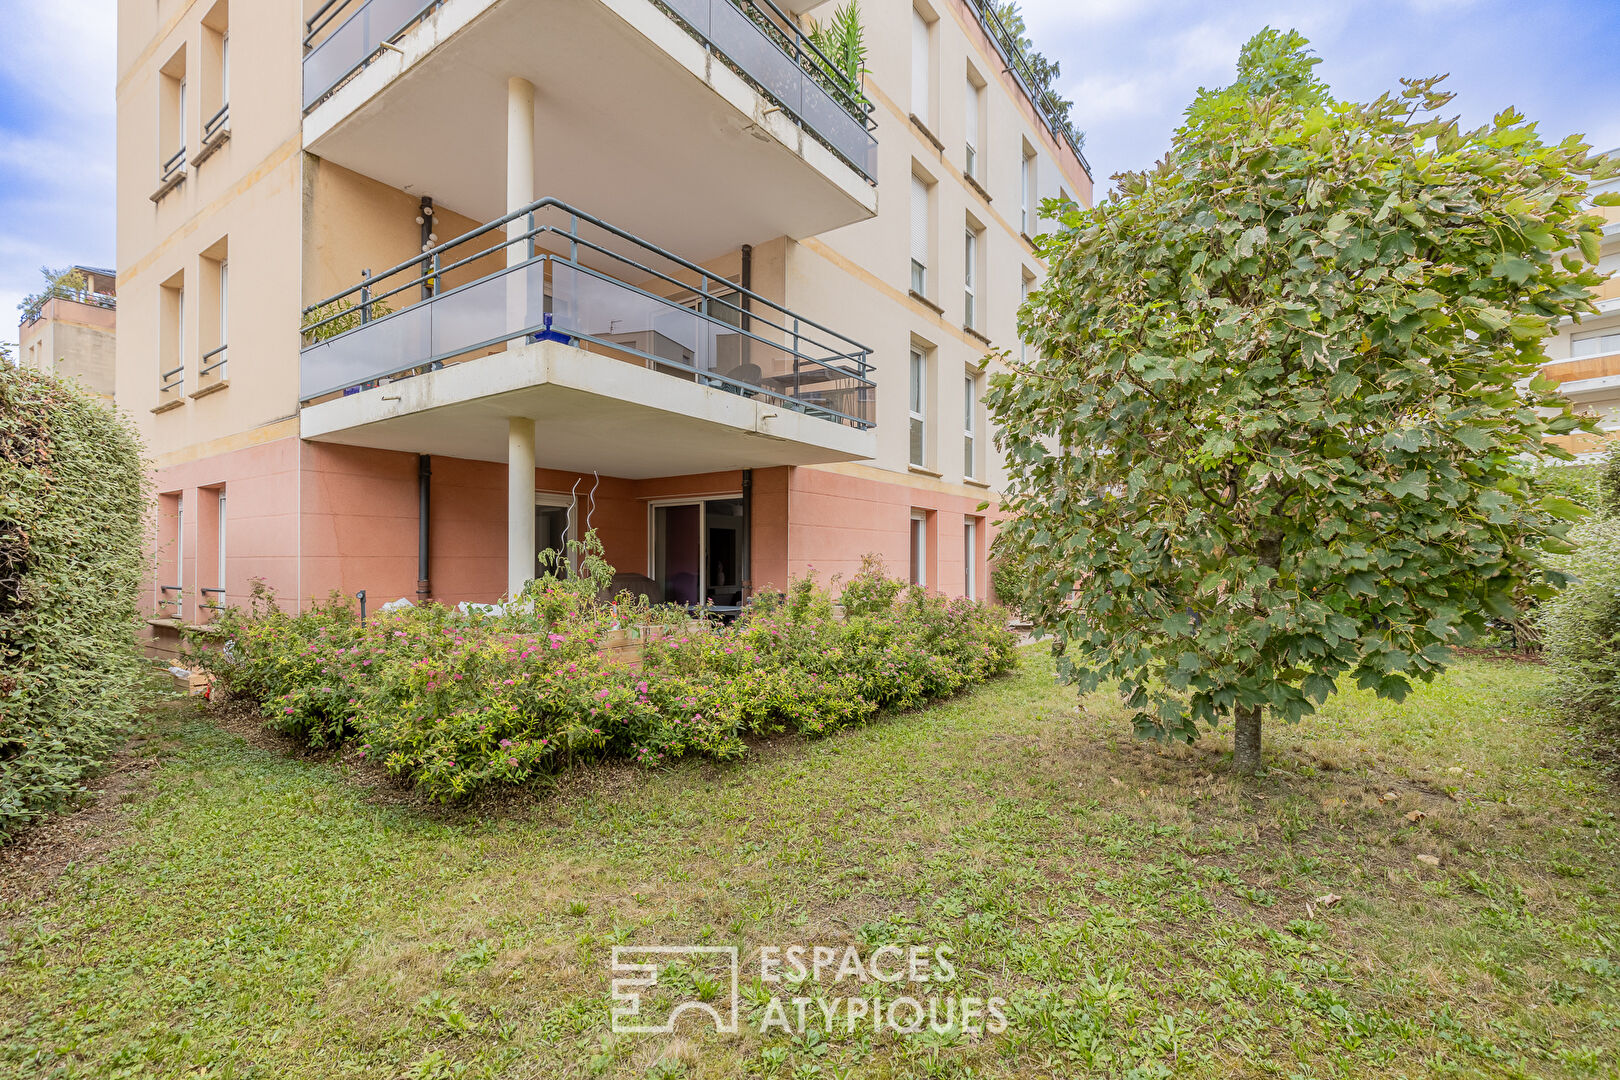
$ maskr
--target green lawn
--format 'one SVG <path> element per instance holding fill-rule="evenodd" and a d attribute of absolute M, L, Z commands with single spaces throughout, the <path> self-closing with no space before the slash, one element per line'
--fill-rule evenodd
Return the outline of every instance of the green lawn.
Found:
<path fill-rule="evenodd" d="M 1399 706 L 1347 691 L 1301 728 L 1271 730 L 1272 773 L 1246 789 L 1225 779 L 1220 735 L 1191 750 L 1136 743 L 1113 702 L 1053 686 L 1043 648 L 1033 648 L 1018 675 L 950 703 L 819 741 L 777 740 L 732 767 L 693 763 L 656 774 L 615 767 L 568 779 L 560 792 L 452 813 L 425 808 L 366 771 L 297 757 L 271 740 L 233 735 L 187 705 L 171 710 L 157 765 L 107 827 L 122 831 L 106 851 L 68 869 L 31 902 L 0 907 L 0 1075 L 654 1077 L 1447 1076 L 1614 1077 L 1620 1070 L 1620 796 L 1568 753 L 1564 732 L 1539 707 L 1540 669 L 1472 660 Z M 747 950 L 793 943 L 948 946 L 955 954 L 954 994 L 1005 997 L 1010 1024 L 1002 1034 L 967 1035 L 811 1028 L 805 1036 L 716 1035 L 687 1018 L 675 1036 L 610 1034 L 609 957 L 613 944 L 732 943 Z M 745 989 L 744 1018 L 762 1016 L 755 987 Z"/>

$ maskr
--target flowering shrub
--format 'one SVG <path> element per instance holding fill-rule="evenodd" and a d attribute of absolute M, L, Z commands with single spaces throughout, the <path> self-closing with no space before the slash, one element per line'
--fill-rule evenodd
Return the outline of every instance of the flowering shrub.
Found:
<path fill-rule="evenodd" d="M 949 601 L 883 579 L 874 563 L 851 583 L 858 613 L 837 621 L 831 591 L 810 580 L 796 581 L 785 600 L 760 601 L 731 628 L 694 621 L 683 610 L 598 602 L 594 590 L 605 576 L 600 565 L 569 577 L 545 575 L 501 614 L 460 613 L 434 604 L 373 616 L 363 628 L 340 599 L 298 615 L 286 615 L 258 595 L 251 611 L 226 614 L 229 648 L 218 663 L 218 678 L 236 695 L 258 702 L 269 726 L 320 748 L 348 741 L 359 756 L 415 783 L 431 797 L 449 802 L 499 784 L 519 784 L 586 759 L 617 758 L 654 766 L 692 753 L 723 760 L 743 754 L 745 734 L 788 731 L 814 735 L 867 720 L 881 710 L 908 708 L 1010 670 L 1016 659 L 1002 611 L 963 600 Z M 646 646 L 639 667 L 611 659 L 601 651 L 607 635 L 626 625 L 675 626 L 677 631 Z"/>

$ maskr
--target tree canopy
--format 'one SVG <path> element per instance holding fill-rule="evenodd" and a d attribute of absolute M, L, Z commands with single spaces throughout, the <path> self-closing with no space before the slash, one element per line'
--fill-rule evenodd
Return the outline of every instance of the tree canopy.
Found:
<path fill-rule="evenodd" d="M 1198 93 L 1167 155 L 1151 172 L 1119 174 L 1112 197 L 1091 210 L 1070 209 L 1040 245 L 1050 273 L 1019 316 L 1033 359 L 994 377 L 987 399 L 1010 470 L 997 552 L 1031 568 L 1024 608 L 1060 644 L 1062 672 L 1086 688 L 1117 680 L 1140 735 L 1191 741 L 1203 724 L 1235 716 L 1237 769 L 1258 768 L 1262 713 L 1298 720 L 1326 698 L 1342 675 L 1395 700 L 1435 674 L 1492 613 L 1511 618 L 1515 594 L 1546 595 L 1562 578 L 1543 566 L 1579 509 L 1539 492 L 1529 476 L 1540 455 L 1566 456 L 1544 437 L 1588 427 L 1537 373 L 1545 336 L 1565 317 L 1590 312 L 1601 220 L 1584 209 L 1587 180 L 1613 172 L 1576 136 L 1550 145 L 1513 110 L 1472 131 L 1438 115 L 1451 99 L 1436 78 L 1413 79 L 1369 104 L 1334 100 L 1301 36 L 1267 29 L 1244 46 L 1232 85 Z"/>

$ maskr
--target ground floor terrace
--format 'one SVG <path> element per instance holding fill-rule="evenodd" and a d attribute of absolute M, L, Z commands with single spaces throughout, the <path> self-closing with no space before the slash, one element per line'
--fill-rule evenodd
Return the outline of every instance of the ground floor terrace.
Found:
<path fill-rule="evenodd" d="M 516 477 L 510 463 L 315 441 L 291 434 L 157 469 L 157 513 L 150 611 L 159 637 L 181 625 L 207 623 L 222 606 L 243 604 L 261 579 L 287 610 L 338 592 L 352 597 L 363 590 L 371 607 L 397 599 L 489 603 L 509 592 L 512 576 L 535 577 L 541 554 L 593 529 L 625 586 L 661 601 L 732 606 L 808 573 L 827 579 L 853 572 L 868 552 L 882 557 L 889 571 L 949 595 L 988 596 L 986 552 L 994 523 L 981 495 L 923 477 L 898 476 L 861 463 L 726 469 L 651 476 L 557 467 L 542 425 L 532 447 L 532 483 Z M 523 545 L 524 558 L 514 567 L 513 544 Z"/>

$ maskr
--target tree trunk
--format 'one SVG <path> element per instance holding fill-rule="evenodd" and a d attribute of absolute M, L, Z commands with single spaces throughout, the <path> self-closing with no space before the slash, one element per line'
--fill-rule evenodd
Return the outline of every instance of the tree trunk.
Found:
<path fill-rule="evenodd" d="M 1253 776 L 1259 771 L 1261 764 L 1261 730 L 1262 710 L 1260 706 L 1247 707 L 1239 706 L 1235 711 L 1234 748 L 1233 766 L 1236 773 L 1243 776 Z"/>

